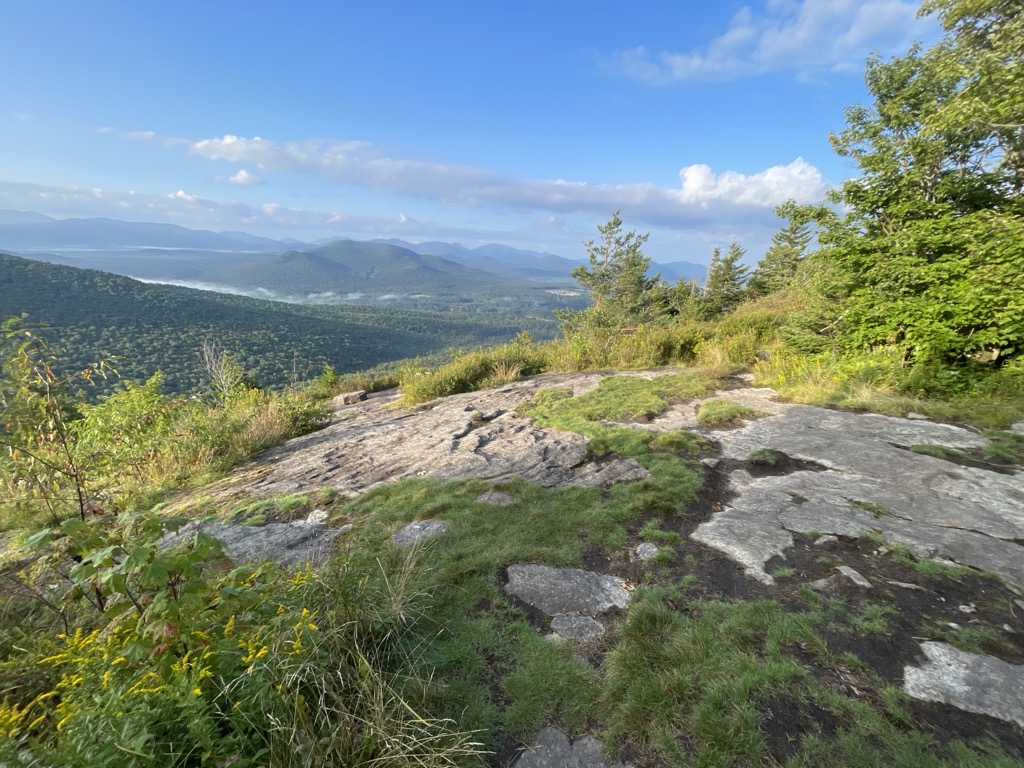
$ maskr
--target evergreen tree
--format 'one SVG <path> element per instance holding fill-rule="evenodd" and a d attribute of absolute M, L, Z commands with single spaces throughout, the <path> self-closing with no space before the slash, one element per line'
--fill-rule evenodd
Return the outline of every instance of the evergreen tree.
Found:
<path fill-rule="evenodd" d="M 789 223 L 773 235 L 772 243 L 752 274 L 748 283 L 748 289 L 760 295 L 774 293 L 787 287 L 792 281 L 798 267 L 804 257 L 807 246 L 811 239 L 809 225 L 789 215 Z M 786 216 L 787 206 L 780 206 L 775 212 L 781 216 Z"/>
<path fill-rule="evenodd" d="M 701 294 L 701 314 L 704 319 L 715 319 L 735 308 L 747 298 L 745 287 L 748 268 L 740 262 L 746 252 L 734 239 L 730 244 L 728 254 L 723 257 L 719 247 L 715 247 L 708 271 L 707 278 Z"/>
<path fill-rule="evenodd" d="M 608 224 L 597 227 L 601 236 L 599 241 L 590 240 L 584 243 L 588 256 L 589 265 L 582 265 L 573 269 L 570 273 L 583 288 L 587 289 L 593 301 L 592 313 L 620 323 L 647 319 L 655 308 L 653 290 L 659 283 L 660 275 L 647 276 L 650 261 L 642 252 L 641 248 L 648 238 L 649 232 L 639 236 L 634 229 L 623 235 L 620 214 L 617 210 Z"/>

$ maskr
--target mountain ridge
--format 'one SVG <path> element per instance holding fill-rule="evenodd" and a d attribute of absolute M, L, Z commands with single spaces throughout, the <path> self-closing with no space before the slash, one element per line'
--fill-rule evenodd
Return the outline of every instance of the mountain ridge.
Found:
<path fill-rule="evenodd" d="M 31 211 L 0 210 L 0 249 L 65 264 L 74 259 L 82 266 L 131 276 L 126 258 L 143 258 L 152 263 L 165 251 L 177 258 L 187 258 L 182 252 L 193 251 L 192 259 L 208 266 L 218 261 L 231 261 L 244 254 L 264 254 L 294 250 L 314 250 L 336 242 L 383 243 L 424 255 L 436 256 L 463 265 L 504 277 L 546 282 L 562 287 L 573 282 L 568 272 L 587 260 L 491 243 L 469 248 L 457 242 L 427 241 L 418 244 L 396 238 L 380 238 L 363 241 L 337 236 L 304 242 L 289 238 L 277 240 L 235 230 L 218 232 L 192 229 L 175 224 L 148 222 L 128 222 L 105 217 L 56 219 Z M 707 266 L 692 262 L 678 261 L 668 263 L 652 262 L 651 269 L 669 281 L 703 279 Z M 178 269 L 161 276 L 148 271 L 140 276 L 150 279 L 161 277 L 173 280 L 217 280 L 217 275 L 196 270 L 186 275 L 178 264 Z"/>

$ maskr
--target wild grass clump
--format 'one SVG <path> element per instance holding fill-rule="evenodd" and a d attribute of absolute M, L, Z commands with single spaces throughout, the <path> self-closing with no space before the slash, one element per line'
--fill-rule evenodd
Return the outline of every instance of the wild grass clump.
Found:
<path fill-rule="evenodd" d="M 779 653 L 781 647 L 795 642 L 818 643 L 808 623 L 797 615 L 786 615 L 777 602 L 703 603 L 691 616 L 677 609 L 680 597 L 660 588 L 635 591 L 626 620 L 619 628 L 620 643 L 606 656 L 603 704 L 613 740 L 672 764 L 726 765 L 759 764 L 768 751 L 761 731 L 758 704 L 775 693 L 799 684 L 807 675 L 801 665 Z M 762 646 L 771 655 L 763 659 Z"/>
<path fill-rule="evenodd" d="M 543 345 L 538 345 L 525 332 L 510 343 L 487 349 L 457 355 L 454 360 L 435 369 L 427 368 L 413 362 L 401 371 L 399 385 L 406 403 L 419 403 L 455 394 L 485 389 L 509 383 L 525 376 L 537 375 L 547 369 L 548 362 Z"/>
<path fill-rule="evenodd" d="M 698 423 L 705 426 L 714 426 L 735 424 L 744 419 L 756 418 L 765 414 L 726 399 L 714 398 L 703 402 L 699 407 L 696 415 Z"/>
<path fill-rule="evenodd" d="M 652 368 L 673 364 L 688 364 L 694 361 L 698 347 L 709 334 L 705 324 L 690 320 L 682 320 L 668 323 L 640 322 L 626 326 L 614 325 L 585 325 L 567 329 L 562 339 L 545 344 L 549 360 L 549 370 L 563 372 L 602 369 L 634 370 Z"/>
<path fill-rule="evenodd" d="M 787 321 L 788 306 L 774 295 L 763 299 L 744 304 L 709 327 L 706 339 L 695 348 L 695 359 L 698 364 L 724 373 L 748 367 L 757 361 L 775 341 L 779 328 Z"/>

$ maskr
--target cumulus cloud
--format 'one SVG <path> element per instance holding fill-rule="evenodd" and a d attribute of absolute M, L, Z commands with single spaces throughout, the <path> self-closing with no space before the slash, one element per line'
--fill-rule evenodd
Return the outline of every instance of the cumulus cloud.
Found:
<path fill-rule="evenodd" d="M 259 137 L 250 138 L 229 135 L 191 142 L 188 153 L 213 159 L 252 164 L 261 169 L 318 176 L 339 184 L 363 187 L 437 202 L 518 212 L 581 213 L 605 214 L 618 208 L 636 220 L 654 225 L 685 229 L 698 226 L 717 216 L 742 218 L 757 213 L 770 215 L 772 208 L 791 198 L 805 203 L 820 200 L 829 185 L 818 170 L 801 158 L 751 174 L 725 171 L 716 174 L 709 166 L 697 165 L 681 168 L 679 188 L 665 188 L 649 183 L 615 184 L 552 179 L 526 179 L 504 176 L 480 167 L 393 157 L 370 142 L 329 139 L 314 139 L 281 143 Z"/>
<path fill-rule="evenodd" d="M 255 186 L 263 183 L 263 178 L 245 169 L 241 169 L 231 176 L 219 176 L 215 179 L 218 183 L 222 183 L 241 186 Z"/>
<path fill-rule="evenodd" d="M 703 47 L 688 51 L 653 51 L 644 45 L 615 53 L 608 64 L 611 68 L 638 80 L 653 84 L 700 80 L 724 80 L 777 71 L 795 71 L 803 75 L 824 71 L 861 71 L 866 55 L 874 50 L 890 53 L 904 50 L 913 39 L 934 35 L 938 27 L 934 20 L 917 18 L 918 0 L 769 0 L 757 15 L 749 6 L 742 7 L 732 18 L 727 29 Z"/>

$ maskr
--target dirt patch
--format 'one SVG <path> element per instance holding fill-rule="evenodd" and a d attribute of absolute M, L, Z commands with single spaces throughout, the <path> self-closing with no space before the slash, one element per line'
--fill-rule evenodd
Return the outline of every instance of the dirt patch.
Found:
<path fill-rule="evenodd" d="M 808 735 L 818 735 L 826 739 L 835 737 L 839 730 L 841 723 L 833 714 L 811 702 L 804 702 L 788 696 L 781 695 L 772 698 L 760 705 L 759 709 L 762 717 L 761 728 L 773 759 L 781 763 L 798 752 L 803 738 Z"/>
<path fill-rule="evenodd" d="M 828 467 L 816 462 L 794 458 L 780 451 L 768 449 L 762 449 L 751 454 L 746 461 L 731 459 L 723 459 L 715 466 L 718 472 L 725 475 L 735 470 L 744 469 L 754 478 L 772 476 L 782 476 L 801 471 L 807 471 L 818 472 L 827 471 Z"/>

